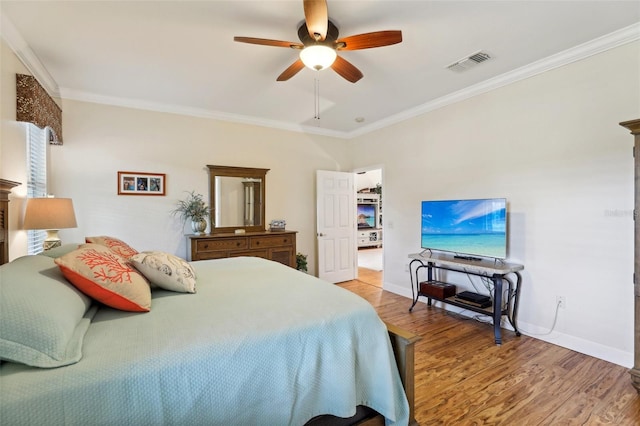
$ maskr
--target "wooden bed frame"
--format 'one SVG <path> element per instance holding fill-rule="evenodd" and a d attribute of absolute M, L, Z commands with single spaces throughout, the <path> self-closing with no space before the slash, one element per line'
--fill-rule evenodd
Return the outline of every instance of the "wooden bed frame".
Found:
<path fill-rule="evenodd" d="M 410 410 L 409 415 L 409 425 L 418 425 L 415 419 L 414 413 L 415 405 L 415 343 L 421 339 L 421 337 L 394 325 L 385 322 L 389 333 L 396 361 L 408 401 Z M 384 417 L 379 424 L 384 425 Z M 370 423 L 372 425 L 379 423 Z"/>
<path fill-rule="evenodd" d="M 409 425 L 418 425 L 414 418 L 415 380 L 414 370 L 415 364 L 414 356 L 415 352 L 414 344 L 422 338 L 392 324 L 386 323 L 399 372 L 408 401 L 410 410 L 409 415 Z M 374 411 L 363 407 L 353 418 L 343 419 L 332 416 L 321 416 L 308 422 L 308 426 L 343 425 L 376 426 L 384 426 L 385 422 L 384 417 Z M 9 258 L 8 239 L 9 216 L 8 205 L 8 196 L 14 186 L 20 185 L 21 183 L 0 179 L 0 264 L 7 263 Z"/>
<path fill-rule="evenodd" d="M 418 425 L 414 415 L 415 399 L 415 343 L 421 339 L 421 337 L 398 327 L 392 324 L 385 322 L 388 330 L 396 361 L 409 405 L 409 425 L 414 426 Z M 385 426 L 385 420 L 383 416 L 372 410 L 366 407 L 358 406 L 356 416 L 348 418 L 340 418 L 329 415 L 325 415 L 317 417 L 308 422 L 305 426 Z"/>

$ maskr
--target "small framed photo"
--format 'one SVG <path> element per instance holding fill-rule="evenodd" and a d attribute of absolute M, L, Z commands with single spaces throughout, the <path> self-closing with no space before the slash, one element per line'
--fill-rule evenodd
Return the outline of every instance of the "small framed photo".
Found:
<path fill-rule="evenodd" d="M 124 172 L 118 171 L 118 195 L 148 195 L 165 196 L 165 187 L 166 175 L 158 173 L 130 172 Z"/>

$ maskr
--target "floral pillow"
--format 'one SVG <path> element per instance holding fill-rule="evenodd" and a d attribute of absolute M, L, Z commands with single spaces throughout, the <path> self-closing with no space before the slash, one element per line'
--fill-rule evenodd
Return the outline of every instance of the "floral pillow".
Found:
<path fill-rule="evenodd" d="M 103 245 L 95 244 L 84 244 L 77 250 L 55 259 L 55 263 L 59 266 L 65 278 L 86 295 L 108 306 L 125 311 L 146 312 L 150 310 L 151 304 L 151 293 L 149 285 L 145 278 L 138 272 L 122 257 Z"/>
<path fill-rule="evenodd" d="M 138 253 L 138 251 L 133 248 L 126 243 L 119 239 L 113 237 L 107 236 L 95 236 L 91 237 L 86 237 L 85 240 L 88 243 L 93 243 L 102 245 L 107 247 L 124 258 L 128 258 Z"/>
<path fill-rule="evenodd" d="M 183 259 L 168 253 L 157 251 L 148 251 L 136 254 L 129 259 L 133 266 L 149 280 L 151 284 L 167 290 L 179 292 L 196 293 L 196 280 L 195 273 L 190 264 Z"/>

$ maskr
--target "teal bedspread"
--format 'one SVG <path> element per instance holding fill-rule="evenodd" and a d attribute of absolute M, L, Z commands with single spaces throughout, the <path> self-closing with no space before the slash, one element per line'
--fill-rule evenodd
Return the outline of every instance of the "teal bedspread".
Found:
<path fill-rule="evenodd" d="M 348 291 L 276 263 L 257 258 L 233 258 L 192 263 L 198 276 L 197 293 L 191 294 L 154 290 L 151 313 L 128 313 L 102 307 L 95 316 L 85 337 L 81 362 L 69 366 L 51 369 L 39 369 L 13 363 L 3 363 L 0 367 L 0 417 L 4 425 L 301 425 L 316 415 L 329 414 L 345 417 L 355 414 L 355 405 L 366 405 L 383 414 L 389 425 L 405 425 L 408 421 L 408 406 L 394 360 L 386 328 L 369 303 Z"/>

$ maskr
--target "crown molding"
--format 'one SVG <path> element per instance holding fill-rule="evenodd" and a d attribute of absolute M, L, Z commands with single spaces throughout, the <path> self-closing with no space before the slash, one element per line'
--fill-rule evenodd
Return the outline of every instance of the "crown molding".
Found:
<path fill-rule="evenodd" d="M 312 126 L 300 125 L 274 120 L 263 119 L 254 117 L 211 110 L 187 107 L 183 106 L 127 98 L 106 96 L 88 92 L 61 87 L 60 92 L 62 98 L 66 99 L 120 107 L 144 110 L 196 117 L 259 126 L 300 133 L 312 134 L 344 139 L 348 137 L 348 133 Z"/>
<path fill-rule="evenodd" d="M 413 108 L 378 121 L 349 133 L 348 138 L 354 138 L 387 127 L 429 112 L 473 97 L 490 91 L 546 72 L 569 64 L 640 39 L 640 22 L 545 58 L 522 67 L 460 90 Z"/>
<path fill-rule="evenodd" d="M 2 37 L 31 74 L 35 78 L 51 97 L 55 98 L 59 98 L 60 94 L 58 86 L 56 82 L 41 62 L 15 27 L 13 23 L 7 18 L 6 14 L 0 14 L 0 32 Z"/>

